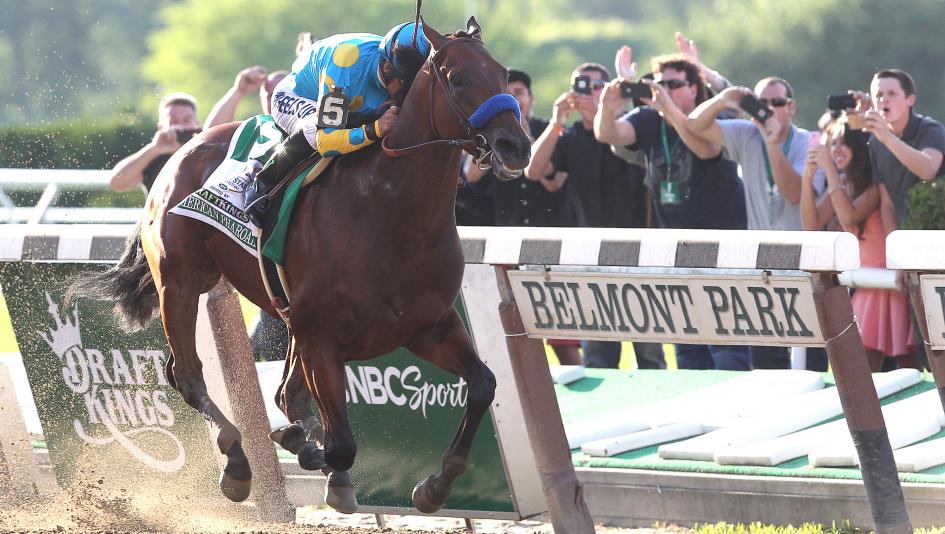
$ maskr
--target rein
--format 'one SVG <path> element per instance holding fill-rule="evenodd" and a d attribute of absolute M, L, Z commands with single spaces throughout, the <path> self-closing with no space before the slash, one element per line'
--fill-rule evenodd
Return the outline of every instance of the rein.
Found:
<path fill-rule="evenodd" d="M 452 38 L 428 58 L 429 65 L 434 74 L 434 83 L 430 83 L 430 112 L 428 121 L 434 135 L 437 139 L 401 148 L 391 148 L 388 143 L 389 136 L 385 136 L 381 143 L 384 153 L 390 157 L 401 157 L 430 146 L 444 144 L 465 150 L 474 156 L 480 163 L 491 151 L 484 150 L 483 146 L 488 146 L 483 136 L 474 133 L 500 112 L 511 108 L 520 117 L 517 103 L 510 94 L 494 95 L 481 104 L 473 114 L 468 117 L 460 108 L 436 59 L 437 55 L 450 46 L 460 42 L 483 44 L 481 40 L 468 37 Z M 443 139 L 436 126 L 434 107 L 436 86 L 442 86 L 453 115 L 463 128 L 463 138 Z"/>

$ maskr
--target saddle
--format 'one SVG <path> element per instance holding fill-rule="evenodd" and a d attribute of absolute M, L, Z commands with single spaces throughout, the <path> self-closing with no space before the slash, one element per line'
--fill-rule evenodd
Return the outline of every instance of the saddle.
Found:
<path fill-rule="evenodd" d="M 290 304 L 290 291 L 282 265 L 284 258 L 285 240 L 295 202 L 299 191 L 310 184 L 327 169 L 335 158 L 331 157 L 322 157 L 319 153 L 315 153 L 282 177 L 269 196 L 269 207 L 262 218 L 259 237 L 257 241 L 259 266 L 264 285 L 273 306 L 287 325 Z"/>

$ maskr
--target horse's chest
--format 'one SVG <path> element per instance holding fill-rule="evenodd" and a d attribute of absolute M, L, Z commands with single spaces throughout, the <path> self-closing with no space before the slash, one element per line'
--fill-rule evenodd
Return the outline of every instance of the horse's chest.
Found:
<path fill-rule="evenodd" d="M 358 297 L 350 296 L 336 300 L 336 312 L 334 316 L 334 325 L 335 337 L 341 344 L 349 347 L 352 353 L 366 357 L 375 356 L 403 345 L 421 329 L 437 324 L 447 313 L 452 305 L 451 297 L 445 295 L 428 291 L 408 295 L 380 293 Z"/>

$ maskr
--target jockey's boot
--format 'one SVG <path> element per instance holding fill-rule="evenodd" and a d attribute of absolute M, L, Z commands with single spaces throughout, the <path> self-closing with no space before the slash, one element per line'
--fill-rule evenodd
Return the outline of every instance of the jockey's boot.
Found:
<path fill-rule="evenodd" d="M 244 211 L 247 217 L 257 226 L 261 226 L 263 217 L 269 206 L 269 195 L 282 178 L 308 157 L 315 152 L 301 130 L 289 136 L 278 148 L 262 170 L 257 173 L 252 184 L 245 190 Z"/>

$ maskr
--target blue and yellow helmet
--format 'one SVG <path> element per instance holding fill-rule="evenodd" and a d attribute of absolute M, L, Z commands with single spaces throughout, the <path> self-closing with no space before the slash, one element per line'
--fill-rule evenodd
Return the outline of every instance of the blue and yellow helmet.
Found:
<path fill-rule="evenodd" d="M 422 24 L 417 29 L 416 46 L 414 46 L 414 31 L 417 24 L 413 22 L 405 22 L 396 26 L 389 31 L 380 42 L 379 46 L 384 52 L 386 58 L 393 62 L 395 67 L 399 67 L 393 52 L 396 47 L 407 47 L 416 48 L 423 57 L 427 56 L 431 48 L 429 42 L 423 33 Z"/>

